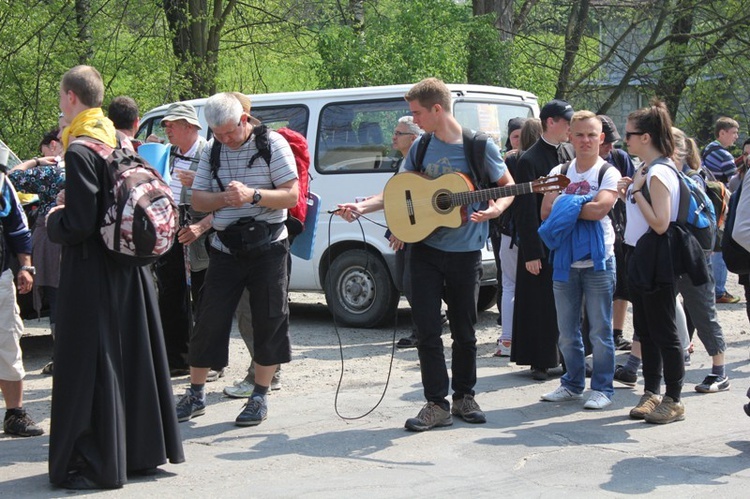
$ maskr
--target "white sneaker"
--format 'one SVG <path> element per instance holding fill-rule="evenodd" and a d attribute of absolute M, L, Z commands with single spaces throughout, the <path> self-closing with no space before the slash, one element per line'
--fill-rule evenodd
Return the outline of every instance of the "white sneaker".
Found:
<path fill-rule="evenodd" d="M 496 351 L 494 355 L 496 357 L 510 357 L 511 353 L 511 342 L 506 340 L 507 341 L 498 341 L 498 346 Z"/>
<path fill-rule="evenodd" d="M 577 400 L 582 398 L 582 394 L 577 394 L 572 392 L 563 386 L 561 384 L 557 389 L 552 392 L 545 394 L 541 396 L 541 400 L 545 401 L 556 402 L 568 401 L 573 400 Z"/>
<path fill-rule="evenodd" d="M 601 392 L 594 390 L 584 405 L 584 409 L 594 409 L 596 410 L 605 408 L 612 404 L 611 399 Z"/>
<path fill-rule="evenodd" d="M 250 383 L 243 379 L 244 380 L 236 381 L 232 386 L 228 386 L 224 388 L 223 393 L 227 396 L 233 398 L 248 398 L 253 394 L 254 385 Z"/>

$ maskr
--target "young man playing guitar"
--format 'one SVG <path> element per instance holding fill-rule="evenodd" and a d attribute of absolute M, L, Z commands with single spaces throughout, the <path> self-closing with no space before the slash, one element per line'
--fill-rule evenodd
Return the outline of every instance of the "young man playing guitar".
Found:
<path fill-rule="evenodd" d="M 476 305 L 481 273 L 481 250 L 488 237 L 488 220 L 499 216 L 512 202 L 512 196 L 499 199 L 467 206 L 468 222 L 456 228 L 439 228 L 423 240 L 414 244 L 408 263 L 411 269 L 413 293 L 412 310 L 417 329 L 420 366 L 426 404 L 415 418 L 408 419 L 404 425 L 408 430 L 421 431 L 452 424 L 452 414 L 470 423 L 484 423 L 487 419 L 474 399 L 474 386 L 476 382 L 476 346 L 475 325 L 477 317 Z M 401 170 L 422 173 L 431 179 L 455 172 L 472 175 L 464 153 L 461 126 L 451 113 L 451 97 L 449 89 L 439 79 L 429 78 L 413 86 L 405 96 L 416 124 L 433 136 L 426 151 L 423 165 L 416 165 L 416 145 L 412 146 Z M 498 147 L 490 139 L 487 143 L 484 165 L 490 180 L 500 186 L 510 185 L 514 183 L 501 158 Z M 441 336 L 441 302 L 446 300 L 452 340 L 453 405 L 448 403 L 449 381 Z M 383 196 L 379 195 L 362 202 L 339 205 L 339 214 L 348 221 L 360 214 L 383 209 Z M 391 246 L 398 248 L 403 244 L 394 237 Z"/>

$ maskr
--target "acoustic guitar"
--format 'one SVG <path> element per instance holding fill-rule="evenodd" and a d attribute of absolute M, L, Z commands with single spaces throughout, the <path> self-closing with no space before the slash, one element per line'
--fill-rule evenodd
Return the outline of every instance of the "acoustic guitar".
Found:
<path fill-rule="evenodd" d="M 565 175 L 546 176 L 527 183 L 475 190 L 469 177 L 461 173 L 451 173 L 432 179 L 420 173 L 406 172 L 392 176 L 383 190 L 385 215 L 388 228 L 396 238 L 407 243 L 421 242 L 440 227 L 458 228 L 468 220 L 466 205 L 511 196 L 558 191 L 567 187 L 570 181 Z"/>

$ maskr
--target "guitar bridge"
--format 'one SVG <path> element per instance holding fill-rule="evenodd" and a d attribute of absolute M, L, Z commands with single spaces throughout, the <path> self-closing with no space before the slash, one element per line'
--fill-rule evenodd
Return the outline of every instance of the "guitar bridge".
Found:
<path fill-rule="evenodd" d="M 411 225 L 415 225 L 416 223 L 413 204 L 411 193 L 411 190 L 407 189 L 405 192 L 407 211 L 409 216 L 409 220 Z"/>

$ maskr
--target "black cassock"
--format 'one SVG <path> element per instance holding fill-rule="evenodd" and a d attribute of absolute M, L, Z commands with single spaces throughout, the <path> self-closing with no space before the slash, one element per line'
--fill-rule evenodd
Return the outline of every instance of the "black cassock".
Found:
<path fill-rule="evenodd" d="M 555 304 L 552 285 L 552 267 L 548 259 L 548 251 L 537 232 L 541 222 L 540 211 L 543 194 L 529 194 L 515 197 L 513 213 L 519 241 L 519 249 L 516 279 L 511 356 L 511 361 L 521 365 L 530 365 L 536 368 L 553 368 L 560 364 L 557 343 L 559 334 L 557 324 Z M 541 138 L 518 159 L 516 183 L 528 182 L 549 174 L 550 170 L 559 164 L 557 147 L 546 142 Z M 525 263 L 537 259 L 541 259 L 542 269 L 540 274 L 535 276 L 526 270 Z"/>
<path fill-rule="evenodd" d="M 120 487 L 127 481 L 127 473 L 153 468 L 168 462 L 179 463 L 184 461 L 153 280 L 147 267 L 124 266 L 111 258 L 98 238 L 98 223 L 102 197 L 100 190 L 106 170 L 106 161 L 81 144 L 71 144 L 65 155 L 66 172 L 65 209 L 51 214 L 47 226 L 50 240 L 63 245 L 57 304 L 57 321 L 55 341 L 49 464 L 50 482 L 61 485 L 71 471 L 76 471 L 103 487 Z"/>

